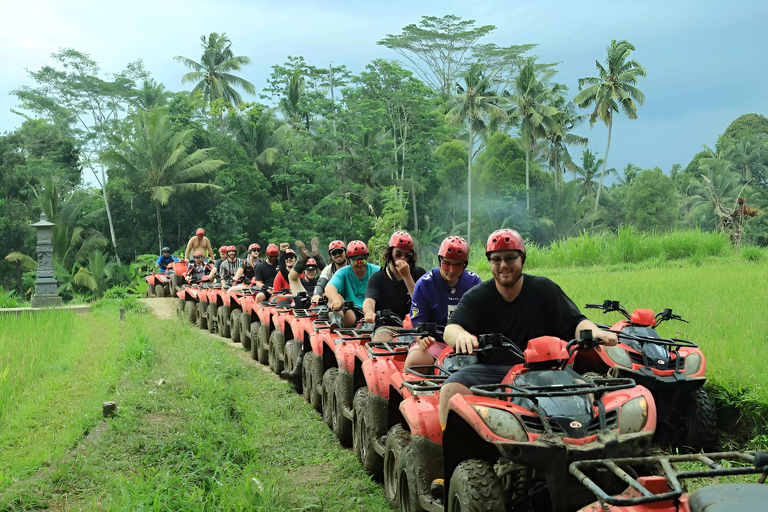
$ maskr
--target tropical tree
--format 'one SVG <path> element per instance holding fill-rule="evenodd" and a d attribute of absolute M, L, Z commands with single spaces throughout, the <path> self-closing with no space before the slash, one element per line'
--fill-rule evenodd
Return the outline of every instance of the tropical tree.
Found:
<path fill-rule="evenodd" d="M 193 94 L 199 92 L 208 102 L 212 103 L 220 99 L 235 106 L 243 102 L 240 94 L 235 90 L 235 86 L 250 94 L 255 94 L 255 86 L 246 80 L 230 72 L 240 71 L 244 65 L 252 64 L 251 59 L 246 56 L 234 56 L 231 47 L 231 41 L 225 33 L 220 34 L 213 32 L 207 38 L 204 34 L 200 38 L 203 51 L 199 62 L 183 56 L 177 56 L 173 59 L 193 70 L 182 77 L 182 83 L 197 82 L 192 92 Z"/>
<path fill-rule="evenodd" d="M 176 131 L 170 120 L 169 114 L 157 109 L 149 112 L 142 111 L 133 116 L 129 121 L 131 127 L 132 137 L 123 142 L 119 148 L 105 154 L 105 158 L 122 169 L 139 188 L 139 192 L 149 192 L 155 204 L 158 228 L 158 249 L 163 246 L 161 207 L 168 203 L 172 195 L 178 192 L 197 191 L 220 188 L 215 185 L 196 181 L 210 174 L 225 165 L 223 161 L 211 159 L 209 155 L 214 148 L 196 149 L 190 155 L 195 129 Z"/>
<path fill-rule="evenodd" d="M 585 149 L 582 154 L 582 165 L 575 167 L 575 172 L 578 176 L 575 181 L 581 184 L 582 194 L 585 198 L 596 193 L 595 180 L 600 167 L 604 163 L 603 159 L 598 159 L 596 154 L 589 149 Z"/>
<path fill-rule="evenodd" d="M 508 114 L 500 105 L 501 99 L 493 89 L 490 80 L 483 75 L 482 67 L 478 64 L 473 64 L 464 76 L 464 85 L 456 84 L 457 92 L 452 99 L 452 106 L 448 113 L 448 119 L 451 124 L 458 125 L 466 123 L 468 138 L 467 175 L 468 212 L 467 233 L 467 241 L 471 242 L 472 195 L 471 189 L 472 175 L 472 161 L 474 156 L 475 136 L 486 129 L 490 119 L 498 117 L 504 119 L 508 118 Z"/>
<path fill-rule="evenodd" d="M 595 211 L 597 211 L 610 147 L 614 114 L 620 110 L 631 120 L 637 118 L 637 105 L 642 106 L 645 100 L 644 94 L 636 87 L 638 78 L 646 76 L 646 69 L 633 59 L 629 60 L 630 53 L 635 50 L 635 46 L 625 40 L 617 41 L 613 39 L 607 49 L 607 54 L 604 67 L 596 60 L 598 76 L 581 78 L 578 81 L 580 91 L 573 101 L 581 108 L 587 108 L 594 107 L 590 117 L 590 125 L 593 126 L 598 119 L 608 126 L 607 146 L 595 202 Z"/>
<path fill-rule="evenodd" d="M 152 109 L 153 107 L 165 105 L 172 96 L 171 92 L 167 91 L 162 83 L 158 83 L 152 79 L 145 79 L 141 88 L 135 90 L 134 104 L 139 108 L 146 110 Z"/>
<path fill-rule="evenodd" d="M 589 138 L 570 133 L 576 126 L 582 122 L 585 116 L 578 115 L 572 102 L 568 101 L 563 94 L 556 94 L 550 104 L 559 111 L 553 117 L 553 122 L 545 135 L 546 143 L 543 149 L 543 155 L 550 169 L 555 174 L 555 188 L 562 188 L 562 174 L 570 170 L 575 177 L 576 165 L 573 161 L 568 149 L 568 145 L 579 146 L 586 146 Z"/>

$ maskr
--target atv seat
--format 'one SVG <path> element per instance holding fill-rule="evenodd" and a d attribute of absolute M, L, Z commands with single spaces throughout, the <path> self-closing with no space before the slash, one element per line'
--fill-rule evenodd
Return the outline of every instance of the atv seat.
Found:
<path fill-rule="evenodd" d="M 768 485 L 762 484 L 727 484 L 715 485 L 699 489 L 690 494 L 689 505 L 691 512 L 750 512 L 765 511 L 768 503 Z"/>

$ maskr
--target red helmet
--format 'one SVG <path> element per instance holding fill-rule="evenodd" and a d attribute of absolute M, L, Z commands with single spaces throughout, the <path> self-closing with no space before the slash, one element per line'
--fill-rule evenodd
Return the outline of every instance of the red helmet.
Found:
<path fill-rule="evenodd" d="M 204 236 L 205 234 L 205 232 L 203 228 L 198 228 L 196 231 L 196 236 Z"/>
<path fill-rule="evenodd" d="M 412 236 L 405 232 L 401 231 L 397 231 L 390 237 L 388 246 L 406 250 L 412 251 L 414 247 L 414 244 Z"/>
<path fill-rule="evenodd" d="M 501 229 L 492 233 L 489 237 L 486 244 L 486 256 L 495 251 L 516 250 L 522 252 L 522 261 L 525 262 L 525 244 L 523 238 L 517 231 L 510 229 Z"/>
<path fill-rule="evenodd" d="M 226 254 L 227 250 L 227 246 L 221 246 L 218 250 L 219 253 L 222 254 Z"/>
<path fill-rule="evenodd" d="M 226 249 L 227 252 L 233 251 L 236 252 L 237 250 L 235 246 L 231 245 L 232 246 L 227 246 Z"/>
<path fill-rule="evenodd" d="M 359 240 L 353 240 L 348 244 L 347 249 L 347 256 L 351 258 L 357 256 L 363 255 L 367 256 L 369 253 L 367 246 L 365 243 Z"/>
<path fill-rule="evenodd" d="M 438 253 L 439 257 L 460 261 L 468 261 L 469 255 L 469 247 L 465 239 L 457 236 L 448 236 L 441 244 Z"/>
<path fill-rule="evenodd" d="M 259 250 L 261 249 L 260 245 L 257 243 L 253 243 L 248 247 L 248 251 L 250 251 L 254 249 Z"/>
<path fill-rule="evenodd" d="M 311 267 L 317 268 L 317 263 L 315 259 L 311 258 L 307 260 L 305 265 L 305 269 L 309 269 Z"/>
<path fill-rule="evenodd" d="M 279 249 L 277 245 L 273 244 L 269 244 L 267 247 L 266 252 L 267 256 L 274 257 L 278 256 L 279 254 Z"/>
<path fill-rule="evenodd" d="M 287 259 L 288 255 L 293 255 L 293 258 L 296 258 L 296 254 L 294 250 L 292 249 L 287 249 L 286 248 L 285 253 Z"/>
<path fill-rule="evenodd" d="M 329 254 L 334 250 L 339 249 L 346 250 L 344 242 L 340 240 L 335 240 L 329 244 L 328 249 Z"/>

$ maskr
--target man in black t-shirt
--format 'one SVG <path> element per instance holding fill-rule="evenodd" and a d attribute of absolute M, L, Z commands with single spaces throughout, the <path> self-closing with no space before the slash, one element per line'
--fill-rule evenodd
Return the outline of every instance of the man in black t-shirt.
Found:
<path fill-rule="evenodd" d="M 377 272 L 371 276 L 367 285 L 366 296 L 362 307 L 366 323 L 374 323 L 376 319 L 376 311 L 389 310 L 403 319 L 410 313 L 411 297 L 416 281 L 427 272 L 424 269 L 416 266 L 417 256 L 414 250 L 414 243 L 410 234 L 398 230 L 390 238 L 388 247 L 384 254 L 384 266 Z M 392 330 L 383 328 L 375 333 L 373 339 L 377 341 L 387 341 L 382 337 L 385 331 Z"/>
<path fill-rule="evenodd" d="M 272 287 L 276 275 L 278 270 L 278 262 L 279 248 L 274 244 L 268 244 L 266 251 L 267 259 L 256 266 L 254 272 L 257 286 L 264 287 Z M 255 299 L 257 303 L 266 300 L 270 294 L 259 291 Z"/>
<path fill-rule="evenodd" d="M 584 316 L 558 285 L 547 278 L 522 273 L 525 257 L 525 247 L 522 237 L 515 230 L 503 229 L 490 234 L 486 246 L 486 255 L 490 263 L 493 279 L 476 286 L 464 295 L 449 320 L 445 331 L 444 340 L 458 353 L 470 353 L 478 347 L 477 334 L 501 333 L 524 350 L 529 340 L 542 336 L 554 336 L 567 340 L 578 337 L 580 330 L 591 330 L 594 336 L 609 345 L 616 345 L 618 339 L 614 333 L 602 330 Z M 506 349 L 496 349 L 486 355 L 485 362 L 472 364 L 453 374 L 442 386 L 440 396 L 440 422 L 444 429 L 447 418 L 449 399 L 456 394 L 472 394 L 470 387 L 474 385 L 500 383 L 514 364 L 522 362 Z"/>

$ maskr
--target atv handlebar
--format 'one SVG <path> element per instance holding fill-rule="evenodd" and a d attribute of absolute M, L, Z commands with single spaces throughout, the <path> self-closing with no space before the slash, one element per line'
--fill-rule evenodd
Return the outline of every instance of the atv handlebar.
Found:
<path fill-rule="evenodd" d="M 505 348 L 510 350 L 511 352 L 522 360 L 525 359 L 523 352 L 514 342 L 500 333 L 491 333 L 487 334 L 482 334 L 477 336 L 478 348 L 473 351 L 482 354 L 488 352 L 493 349 Z"/>
<path fill-rule="evenodd" d="M 688 340 L 675 338 L 658 338 L 632 334 L 622 331 L 608 330 L 616 335 L 621 339 L 627 339 L 643 343 L 650 343 L 670 347 L 681 347 L 698 348 L 698 344 Z"/>
<path fill-rule="evenodd" d="M 595 379 L 588 382 L 554 386 L 522 386 L 511 384 L 488 384 L 472 386 L 470 388 L 473 393 L 480 396 L 495 398 L 521 398 L 534 399 L 538 397 L 557 397 L 586 395 L 590 394 L 601 395 L 608 392 L 632 388 L 637 385 L 632 378 L 612 378 L 610 379 Z M 507 389 L 512 391 L 503 391 Z"/>

